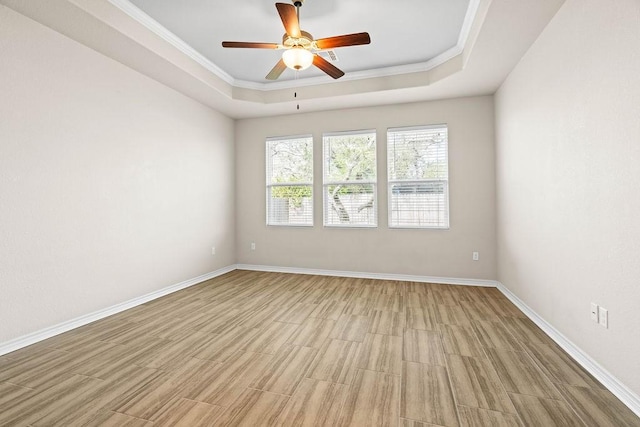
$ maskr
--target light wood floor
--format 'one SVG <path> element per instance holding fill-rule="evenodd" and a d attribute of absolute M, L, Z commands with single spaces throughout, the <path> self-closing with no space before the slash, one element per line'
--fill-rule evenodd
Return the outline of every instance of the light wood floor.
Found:
<path fill-rule="evenodd" d="M 0 425 L 69 426 L 233 425 L 452 426 L 640 426 L 640 420 L 560 349 L 496 289 L 415 283 L 237 271 L 1 357 L 0 362 Z"/>

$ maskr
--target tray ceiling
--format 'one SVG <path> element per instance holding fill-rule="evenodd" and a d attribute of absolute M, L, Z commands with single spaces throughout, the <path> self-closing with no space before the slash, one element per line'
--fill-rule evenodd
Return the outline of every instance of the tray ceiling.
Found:
<path fill-rule="evenodd" d="M 371 32 L 372 45 L 336 49 L 340 59 L 337 65 L 348 73 L 337 81 L 319 72 L 315 76 L 305 70 L 296 81 L 293 71 L 281 81 L 270 82 L 263 79 L 278 58 L 278 52 L 220 48 L 221 40 L 277 41 L 284 31 L 272 1 L 164 0 L 120 0 L 0 0 L 5 5 L 141 73 L 233 118 L 258 117 L 431 100 L 493 94 L 557 12 L 565 0 L 370 0 L 356 4 L 356 0 L 307 0 L 302 11 L 302 27 L 318 37 L 363 31 Z"/>
<path fill-rule="evenodd" d="M 300 10 L 301 28 L 318 38 L 365 31 L 370 33 L 372 41 L 370 45 L 334 49 L 339 61 L 333 63 L 347 73 L 367 71 L 383 76 L 386 68 L 426 63 L 457 46 L 466 16 L 469 24 L 473 17 L 470 0 L 370 0 L 366 2 L 359 0 L 306 0 Z M 175 0 L 130 0 L 134 5 L 178 37 L 238 82 L 269 83 L 264 77 L 280 58 L 281 51 L 255 49 L 225 49 L 221 47 L 222 40 L 268 42 L 281 42 L 284 31 L 273 0 L 245 1 Z M 326 76 L 313 67 L 298 73 L 288 68 L 278 81 Z"/>

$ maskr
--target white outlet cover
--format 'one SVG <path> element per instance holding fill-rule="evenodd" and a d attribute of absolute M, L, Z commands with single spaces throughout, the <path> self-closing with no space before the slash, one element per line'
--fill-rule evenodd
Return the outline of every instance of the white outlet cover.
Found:
<path fill-rule="evenodd" d="M 608 328 L 608 310 L 600 306 L 598 312 L 599 310 L 598 316 L 600 325 L 606 328 Z"/>
<path fill-rule="evenodd" d="M 479 259 L 479 252 L 473 252 L 472 254 L 472 258 L 474 261 L 478 261 Z"/>

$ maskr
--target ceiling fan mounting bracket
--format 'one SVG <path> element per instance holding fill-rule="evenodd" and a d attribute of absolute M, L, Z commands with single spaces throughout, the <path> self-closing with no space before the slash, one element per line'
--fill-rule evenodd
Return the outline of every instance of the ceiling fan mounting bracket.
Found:
<path fill-rule="evenodd" d="M 297 7 L 301 7 L 304 2 L 304 0 L 293 0 L 292 3 Z"/>

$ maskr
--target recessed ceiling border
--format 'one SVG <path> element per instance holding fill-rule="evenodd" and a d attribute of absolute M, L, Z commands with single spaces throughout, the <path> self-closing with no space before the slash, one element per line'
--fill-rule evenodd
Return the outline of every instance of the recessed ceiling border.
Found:
<path fill-rule="evenodd" d="M 237 80 L 227 73 L 188 44 L 183 40 L 147 14 L 128 0 L 107 0 L 113 5 L 141 24 L 149 30 L 173 46 L 224 81 L 233 86 Z"/>
<path fill-rule="evenodd" d="M 128 0 L 107 0 L 113 5 L 199 64 L 225 82 L 233 87 L 263 91 L 280 90 L 328 83 L 326 77 L 322 76 L 284 81 L 261 83 L 237 79 L 223 70 L 180 38 Z M 412 73 L 428 71 L 444 63 L 462 53 L 467 41 L 480 4 L 480 0 L 470 0 L 456 45 L 426 62 L 417 63 L 351 72 L 342 77 L 340 81 L 350 81 Z"/>

